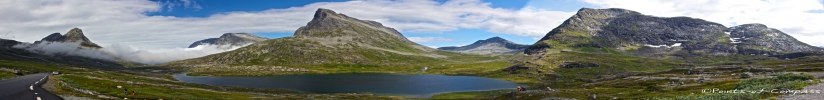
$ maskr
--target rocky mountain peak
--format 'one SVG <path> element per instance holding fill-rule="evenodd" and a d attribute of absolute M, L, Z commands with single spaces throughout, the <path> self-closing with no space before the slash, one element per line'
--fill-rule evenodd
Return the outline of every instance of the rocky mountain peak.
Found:
<path fill-rule="evenodd" d="M 253 62 L 257 65 L 295 66 L 296 67 L 305 66 L 326 65 L 330 64 L 343 65 L 355 64 L 362 65 L 394 66 L 401 65 L 395 63 L 402 63 L 404 67 L 411 63 L 406 63 L 412 59 L 424 59 L 427 61 L 433 61 L 452 60 L 446 58 L 453 55 L 470 56 L 480 56 L 478 55 L 467 55 L 459 53 L 439 51 L 416 43 L 409 40 L 394 29 L 385 26 L 375 21 L 362 20 L 344 15 L 328 9 L 319 8 L 316 12 L 313 19 L 303 26 L 296 30 L 293 36 L 267 40 L 249 45 L 235 50 L 187 60 L 171 62 L 162 65 L 187 66 L 209 64 L 209 66 L 218 65 L 243 64 L 250 64 Z M 213 41 L 219 41 L 222 39 L 216 39 Z M 250 56 L 252 55 L 262 55 L 260 56 Z"/>
<path fill-rule="evenodd" d="M 813 47 L 804 44 L 777 30 L 769 28 L 762 24 L 746 24 L 729 28 L 717 23 L 695 18 L 685 17 L 659 17 L 641 14 L 637 12 L 618 8 L 600 9 L 583 8 L 556 28 L 552 30 L 538 42 L 523 52 L 530 55 L 536 54 L 555 53 L 563 51 L 568 51 L 602 53 L 609 53 L 605 51 L 617 51 L 627 55 L 646 57 L 691 56 L 699 56 L 708 55 L 721 56 L 735 54 L 774 54 L 809 51 L 814 51 Z"/>
<path fill-rule="evenodd" d="M 231 37 L 243 37 L 250 36 L 254 36 L 254 35 L 247 33 L 225 33 L 220 36 L 221 37 L 228 37 L 226 38 Z M 255 37 L 257 37 L 256 35 Z"/>
<path fill-rule="evenodd" d="M 0 49 L 5 49 L 12 48 L 10 47 L 23 43 L 18 41 L 12 40 L 11 40 L 0 38 Z"/>
<path fill-rule="evenodd" d="M 69 30 L 66 34 L 62 35 L 59 33 L 53 33 L 42 39 L 40 40 L 42 41 L 36 41 L 35 44 L 39 44 L 39 43 L 47 41 L 50 42 L 81 42 L 80 47 L 98 48 L 102 48 L 100 46 L 92 42 L 85 36 L 81 29 L 77 28 L 72 28 L 74 29 Z"/>
<path fill-rule="evenodd" d="M 485 40 L 488 41 L 508 41 L 500 37 L 496 36 L 488 39 Z"/>
<path fill-rule="evenodd" d="M 578 9 L 578 14 L 590 14 L 594 13 L 610 15 L 630 14 L 641 14 L 635 11 L 619 8 L 607 8 L 603 9 L 585 8 L 580 8 L 582 9 Z"/>
<path fill-rule="evenodd" d="M 313 20 L 317 19 L 320 20 L 324 19 L 328 16 L 338 16 L 339 14 L 332 10 L 323 8 L 320 8 L 315 12 Z"/>
<path fill-rule="evenodd" d="M 76 38 L 81 39 L 85 37 L 85 35 L 84 35 L 82 30 L 78 28 L 74 28 L 70 30 L 65 34 L 65 37 L 70 38 Z"/>
<path fill-rule="evenodd" d="M 733 28 L 747 27 L 756 28 L 769 28 L 765 25 L 760 23 L 750 23 L 748 24 L 744 24 L 732 27 Z"/>
<path fill-rule="evenodd" d="M 515 43 L 500 37 L 497 36 L 483 40 L 479 40 L 472 44 L 481 43 L 494 43 L 509 44 L 517 44 Z"/>
<path fill-rule="evenodd" d="M 344 37 L 348 37 L 391 38 L 407 43 L 415 43 L 408 40 L 403 35 L 393 28 L 387 27 L 376 21 L 362 20 L 344 15 L 328 9 L 320 8 L 316 12 L 313 19 L 304 26 L 300 27 L 294 34 L 295 37 L 314 37 L 327 38 Z"/>
<path fill-rule="evenodd" d="M 436 49 L 444 50 L 462 52 L 472 53 L 483 54 L 511 54 L 516 53 L 522 51 L 528 47 L 530 45 L 518 44 L 510 41 L 497 36 L 487 39 L 483 40 L 479 40 L 469 45 L 465 46 L 441 47 Z"/>
<path fill-rule="evenodd" d="M 582 8 L 577 11 L 576 15 L 582 17 L 612 17 L 624 14 L 641 14 L 635 11 L 618 8 L 597 9 L 590 8 Z"/>
<path fill-rule="evenodd" d="M 268 38 L 266 38 L 247 33 L 224 33 L 226 34 L 222 34 L 219 38 L 211 38 L 198 41 L 195 42 L 190 45 L 189 48 L 193 48 L 202 45 L 206 44 L 211 45 L 222 45 L 235 46 L 239 46 L 252 43 L 268 40 Z"/>
<path fill-rule="evenodd" d="M 220 39 L 228 41 L 244 41 L 248 40 L 253 41 L 263 41 L 269 39 L 267 38 L 266 38 L 251 34 L 247 33 L 226 33 L 222 35 L 218 38 Z"/>
<path fill-rule="evenodd" d="M 339 25 L 345 25 L 344 22 L 350 18 L 348 18 L 344 16 L 340 16 L 343 14 L 339 14 L 331 10 L 322 8 L 319 8 L 314 15 L 313 19 L 305 26 L 300 28 L 319 29 L 331 29 L 343 27 Z M 295 36 L 305 36 L 310 34 L 299 34 L 296 32 Z"/>
<path fill-rule="evenodd" d="M 799 41 L 791 36 L 776 29 L 770 28 L 765 25 L 757 23 L 750 24 L 744 24 L 732 27 L 729 29 L 730 39 L 739 46 L 739 52 L 746 54 L 764 54 L 783 53 L 802 52 L 815 51 L 819 51 L 821 48 L 814 47 L 807 44 Z"/>
<path fill-rule="evenodd" d="M 43 41 L 61 41 L 65 40 L 65 37 L 59 33 L 53 33 L 42 39 L 40 40 Z"/>

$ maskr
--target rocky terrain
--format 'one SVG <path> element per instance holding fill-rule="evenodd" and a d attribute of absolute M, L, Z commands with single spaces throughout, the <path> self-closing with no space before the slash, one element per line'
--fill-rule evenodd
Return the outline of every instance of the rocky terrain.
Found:
<path fill-rule="evenodd" d="M 247 33 L 226 33 L 217 38 L 211 38 L 197 41 L 188 46 L 190 47 L 188 48 L 193 48 L 200 45 L 216 45 L 235 46 L 242 46 L 242 45 L 254 43 L 262 41 L 268 40 L 268 38 L 266 38 Z"/>
<path fill-rule="evenodd" d="M 778 30 L 770 28 L 762 24 L 745 24 L 737 26 L 729 28 L 730 38 L 737 47 L 739 53 L 744 54 L 778 55 L 784 53 L 805 52 L 820 51 L 821 48 L 808 45 L 808 44 L 801 42 L 790 36 Z"/>
<path fill-rule="evenodd" d="M 39 44 L 45 42 L 81 42 L 80 47 L 87 48 L 93 48 L 97 49 L 102 47 L 92 42 L 85 36 L 81 29 L 77 28 L 72 28 L 74 29 L 69 30 L 66 34 L 62 35 L 59 33 L 55 33 L 51 34 L 44 38 L 39 41 L 34 42 L 34 44 Z"/>
<path fill-rule="evenodd" d="M 818 82 L 820 83 L 816 83 L 813 85 L 806 86 L 801 90 L 807 90 L 808 92 L 797 93 L 793 94 L 794 93 L 788 93 L 783 95 L 779 98 L 776 99 L 781 100 L 818 100 L 824 97 L 824 93 L 820 92 L 823 91 L 824 91 L 824 83 L 822 83 Z M 822 74 L 818 73 L 820 74 L 816 74 L 815 76 L 822 76 Z"/>
<path fill-rule="evenodd" d="M 505 39 L 498 37 L 494 37 L 484 40 L 480 40 L 475 42 L 471 44 L 470 45 L 457 47 L 458 46 L 450 47 L 441 47 L 436 49 L 444 50 L 462 52 L 470 53 L 485 54 L 513 54 L 521 52 L 528 47 L 530 46 L 528 45 L 514 43 Z"/>
<path fill-rule="evenodd" d="M 674 57 L 708 56 L 724 56 L 736 54 L 759 54 L 774 55 L 797 52 L 818 51 L 822 49 L 802 43 L 779 31 L 760 24 L 746 24 L 728 28 L 720 24 L 700 19 L 685 17 L 658 17 L 646 15 L 633 11 L 618 8 L 600 9 L 583 8 L 558 27 L 549 32 L 546 36 L 527 49 L 525 53 L 531 55 L 549 53 L 555 53 L 563 51 L 571 51 L 597 53 L 620 53 L 633 56 L 659 58 Z"/>

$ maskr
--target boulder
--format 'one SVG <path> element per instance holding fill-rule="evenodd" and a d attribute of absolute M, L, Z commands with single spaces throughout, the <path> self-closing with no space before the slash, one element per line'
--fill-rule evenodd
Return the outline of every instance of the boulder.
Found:
<path fill-rule="evenodd" d="M 741 74 L 740 73 L 740 78 L 749 78 L 753 77 L 753 73 L 749 72 L 745 72 Z"/>
<path fill-rule="evenodd" d="M 591 100 L 597 100 L 596 94 L 592 94 L 588 96 L 588 99 Z"/>

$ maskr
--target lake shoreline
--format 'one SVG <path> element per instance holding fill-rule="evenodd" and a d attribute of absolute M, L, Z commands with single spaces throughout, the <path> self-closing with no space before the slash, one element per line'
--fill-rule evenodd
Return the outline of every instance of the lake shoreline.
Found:
<path fill-rule="evenodd" d="M 382 96 L 403 96 L 407 98 L 430 98 L 435 95 L 440 94 L 458 92 L 487 91 L 511 89 L 520 86 L 526 86 L 523 84 L 518 84 L 513 82 L 500 79 L 474 76 L 455 76 L 435 74 L 397 74 L 375 73 L 348 73 L 326 74 L 311 74 L 289 75 L 267 76 L 187 76 L 188 73 L 179 73 L 172 75 L 176 80 L 182 82 L 221 86 L 237 86 L 255 88 L 273 88 L 297 91 L 301 93 L 327 94 L 344 93 L 371 94 Z"/>

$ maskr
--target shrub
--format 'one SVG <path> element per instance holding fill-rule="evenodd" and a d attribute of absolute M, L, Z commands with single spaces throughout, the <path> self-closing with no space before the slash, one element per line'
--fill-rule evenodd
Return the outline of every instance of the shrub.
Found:
<path fill-rule="evenodd" d="M 800 81 L 811 80 L 815 78 L 811 75 L 805 74 L 796 74 L 790 73 L 788 74 L 782 74 L 775 77 L 776 81 L 788 82 L 789 81 Z"/>
<path fill-rule="evenodd" d="M 804 74 L 796 74 L 790 73 L 788 74 L 782 74 L 775 77 L 769 78 L 756 78 L 748 79 L 736 84 L 734 88 L 740 90 L 758 90 L 765 89 L 763 90 L 782 89 L 780 88 L 789 89 L 799 89 L 809 84 L 811 84 L 803 81 L 815 79 L 812 75 Z M 681 96 L 674 98 L 651 98 L 657 100 L 755 100 L 770 96 L 776 94 L 766 93 L 714 93 L 701 96 Z"/>

